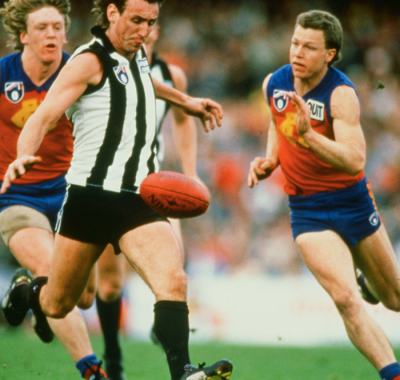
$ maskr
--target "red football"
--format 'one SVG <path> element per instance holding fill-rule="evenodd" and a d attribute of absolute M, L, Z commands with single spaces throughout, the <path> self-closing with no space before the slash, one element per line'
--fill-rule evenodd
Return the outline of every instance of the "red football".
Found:
<path fill-rule="evenodd" d="M 144 179 L 140 187 L 140 194 L 145 203 L 160 214 L 167 217 L 174 218 L 186 218 L 195 217 L 205 213 L 209 205 L 210 199 L 207 190 L 194 180 L 180 173 L 168 171 L 162 171 L 158 173 L 153 173 Z"/>

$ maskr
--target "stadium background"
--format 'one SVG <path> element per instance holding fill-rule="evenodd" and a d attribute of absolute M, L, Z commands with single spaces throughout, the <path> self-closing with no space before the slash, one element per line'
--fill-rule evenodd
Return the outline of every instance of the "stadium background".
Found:
<path fill-rule="evenodd" d="M 189 95 L 212 97 L 223 104 L 225 113 L 223 127 L 208 134 L 203 133 L 199 125 L 198 169 L 201 177 L 209 187 L 212 195 L 212 203 L 207 214 L 195 219 L 183 221 L 183 228 L 190 288 L 191 326 L 197 330 L 194 339 L 271 344 L 317 344 L 347 341 L 344 329 L 330 300 L 318 286 L 302 263 L 291 237 L 286 197 L 281 188 L 283 179 L 278 170 L 271 178 L 252 190 L 247 188 L 246 181 L 249 164 L 254 157 L 265 153 L 268 111 L 262 99 L 261 84 L 265 76 L 287 62 L 290 40 L 297 13 L 312 9 L 330 10 L 341 19 L 345 33 L 343 56 L 337 67 L 345 72 L 356 85 L 361 102 L 363 127 L 367 142 L 368 158 L 366 173 L 372 184 L 378 207 L 397 253 L 400 258 L 400 97 L 399 80 L 400 58 L 400 2 L 307 0 L 303 1 L 243 1 L 167 0 L 161 11 L 162 36 L 156 48 L 161 56 L 185 69 L 189 83 Z M 131 337 L 147 339 L 153 304 L 151 296 L 135 275 L 131 274 L 126 291 L 125 331 Z M 91 2 L 72 0 L 71 25 L 65 50 L 71 53 L 76 46 L 90 39 L 89 28 L 94 21 L 90 14 Z M 380 307 L 370 308 L 370 312 L 381 322 L 393 342 L 400 342 L 400 336 L 396 332 L 399 321 L 397 314 L 387 312 Z M 0 293 L 4 294 L 14 262 L 3 248 L 0 260 Z M 169 126 L 164 126 L 167 151 L 166 169 L 180 170 L 174 150 Z M 4 30 L 0 26 L 0 56 L 11 53 Z M 93 310 L 86 315 L 93 332 L 98 327 Z"/>

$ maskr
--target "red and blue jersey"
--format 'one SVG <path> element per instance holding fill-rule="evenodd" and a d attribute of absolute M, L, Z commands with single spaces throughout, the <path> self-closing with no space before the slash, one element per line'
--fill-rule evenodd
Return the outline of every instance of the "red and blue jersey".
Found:
<path fill-rule="evenodd" d="M 26 74 L 23 68 L 21 59 L 22 53 L 15 53 L 0 59 L 0 181 L 3 181 L 8 165 L 16 159 L 17 142 L 21 131 L 29 117 L 33 114 L 45 97 L 51 85 L 68 59 L 68 54 L 64 53 L 59 69 L 41 86 L 36 86 Z M 36 165 L 22 177 L 16 180 L 15 184 L 32 184 L 56 178 L 63 174 L 68 170 L 72 156 L 73 147 L 72 126 L 64 114 L 55 125 L 47 133 L 40 148 L 35 154 L 41 157 L 42 161 Z"/>
<path fill-rule="evenodd" d="M 360 181 L 364 176 L 363 172 L 354 177 L 333 167 L 324 161 L 310 149 L 307 143 L 299 134 L 295 122 L 295 111 L 290 99 L 285 97 L 286 92 L 295 91 L 293 75 L 291 65 L 285 65 L 274 73 L 270 78 L 267 88 L 267 96 L 271 109 L 272 114 L 276 122 L 279 136 L 279 160 L 286 182 L 284 189 L 287 194 L 295 196 L 304 196 L 346 188 Z M 321 82 L 314 88 L 303 96 L 304 101 L 308 104 L 311 110 L 311 125 L 313 130 L 334 141 L 333 121 L 330 108 L 330 101 L 332 93 L 337 86 L 345 85 L 356 89 L 349 79 L 337 69 L 330 67 Z"/>

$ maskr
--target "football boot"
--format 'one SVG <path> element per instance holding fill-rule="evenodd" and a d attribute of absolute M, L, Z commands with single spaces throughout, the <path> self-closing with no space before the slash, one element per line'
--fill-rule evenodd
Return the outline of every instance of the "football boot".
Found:
<path fill-rule="evenodd" d="M 200 364 L 198 368 L 193 365 L 189 364 L 184 367 L 185 372 L 180 380 L 229 380 L 230 376 L 232 372 L 233 364 L 228 360 L 224 359 L 219 361 L 212 365 L 206 367 L 204 363 Z"/>

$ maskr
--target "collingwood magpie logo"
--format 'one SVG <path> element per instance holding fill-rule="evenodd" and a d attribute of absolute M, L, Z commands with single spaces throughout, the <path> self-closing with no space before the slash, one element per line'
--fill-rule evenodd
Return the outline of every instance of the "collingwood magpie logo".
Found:
<path fill-rule="evenodd" d="M 286 95 L 287 92 L 283 90 L 281 90 L 275 89 L 273 95 L 273 100 L 275 107 L 279 112 L 283 111 L 286 107 L 288 103 L 289 98 Z"/>
<path fill-rule="evenodd" d="M 379 222 L 379 216 L 377 212 L 374 212 L 374 213 L 370 215 L 369 220 L 370 224 L 374 226 L 377 226 Z"/>
<path fill-rule="evenodd" d="M 127 85 L 129 81 L 129 76 L 128 76 L 126 68 L 123 66 L 117 66 L 119 67 L 114 67 L 113 69 L 119 82 L 123 84 L 123 85 Z"/>
<path fill-rule="evenodd" d="M 321 102 L 314 100 L 310 99 L 307 101 L 307 105 L 310 107 L 311 113 L 310 117 L 315 120 L 322 121 L 324 120 L 325 114 L 325 104 Z"/>
<path fill-rule="evenodd" d="M 4 86 L 6 98 L 11 102 L 15 104 L 17 103 L 23 98 L 24 94 L 24 86 L 23 82 L 5 82 L 5 88 Z"/>

